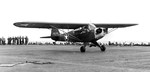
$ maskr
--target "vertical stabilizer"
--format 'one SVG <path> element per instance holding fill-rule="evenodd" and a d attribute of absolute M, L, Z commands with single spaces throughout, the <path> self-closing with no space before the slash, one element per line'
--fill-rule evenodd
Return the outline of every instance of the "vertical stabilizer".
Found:
<path fill-rule="evenodd" d="M 59 30 L 56 28 L 52 28 L 51 33 L 51 39 L 55 40 L 56 41 L 66 41 L 66 39 L 64 35 L 62 34 L 60 34 Z"/>
<path fill-rule="evenodd" d="M 51 34 L 52 38 L 54 36 L 59 36 L 60 34 L 59 30 L 55 28 L 52 28 Z"/>

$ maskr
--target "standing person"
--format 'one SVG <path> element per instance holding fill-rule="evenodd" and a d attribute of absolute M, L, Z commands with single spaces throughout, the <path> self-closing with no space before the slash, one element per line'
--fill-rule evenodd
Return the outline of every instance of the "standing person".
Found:
<path fill-rule="evenodd" d="M 17 37 L 14 37 L 15 42 L 15 46 L 16 45 L 18 41 L 17 42 Z"/>
<path fill-rule="evenodd" d="M 15 39 L 16 38 L 12 37 L 12 44 L 15 45 Z"/>
<path fill-rule="evenodd" d="M 19 37 L 16 37 L 17 45 L 19 45 L 20 44 L 19 39 Z"/>
<path fill-rule="evenodd" d="M 21 45 L 25 44 L 24 43 L 24 37 L 22 35 L 21 40 Z"/>
<path fill-rule="evenodd" d="M 0 45 L 2 45 L 2 39 L 0 37 Z"/>
<path fill-rule="evenodd" d="M 11 37 L 9 37 L 7 38 L 8 42 L 8 43 L 6 44 L 11 45 Z"/>
<path fill-rule="evenodd" d="M 25 38 L 25 45 L 27 45 L 29 40 L 27 36 Z"/>
<path fill-rule="evenodd" d="M 21 45 L 22 44 L 21 41 L 21 35 L 19 38 L 19 44 Z"/>
<path fill-rule="evenodd" d="M 3 45 L 7 44 L 5 42 L 5 38 L 3 37 L 1 38 L 2 44 Z"/>

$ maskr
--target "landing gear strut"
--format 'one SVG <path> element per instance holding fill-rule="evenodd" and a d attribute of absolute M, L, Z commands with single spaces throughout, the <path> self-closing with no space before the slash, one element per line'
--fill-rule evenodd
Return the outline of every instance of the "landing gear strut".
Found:
<path fill-rule="evenodd" d="M 106 49 L 107 48 L 103 45 L 100 45 L 95 41 L 92 42 L 92 43 L 98 46 L 101 50 L 103 53 Z"/>

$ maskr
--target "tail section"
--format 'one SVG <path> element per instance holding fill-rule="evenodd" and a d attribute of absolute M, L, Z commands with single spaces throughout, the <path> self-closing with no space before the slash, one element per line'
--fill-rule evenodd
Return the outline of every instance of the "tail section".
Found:
<path fill-rule="evenodd" d="M 59 30 L 55 28 L 52 28 L 51 32 L 51 36 L 54 37 L 55 36 L 59 36 L 60 34 Z"/>
<path fill-rule="evenodd" d="M 66 41 L 66 39 L 65 35 L 61 34 L 60 33 L 58 29 L 56 28 L 52 28 L 51 32 L 51 36 L 39 37 L 42 38 L 50 38 L 56 41 Z"/>
<path fill-rule="evenodd" d="M 51 35 L 51 39 L 55 40 L 56 41 L 66 41 L 65 35 L 61 34 L 60 33 L 58 29 L 56 28 L 52 28 Z"/>
<path fill-rule="evenodd" d="M 39 38 L 51 38 L 55 40 L 57 40 L 57 37 L 61 36 L 60 35 L 60 33 L 58 29 L 54 28 L 52 28 L 51 32 L 51 36 L 47 36 L 41 37 Z"/>

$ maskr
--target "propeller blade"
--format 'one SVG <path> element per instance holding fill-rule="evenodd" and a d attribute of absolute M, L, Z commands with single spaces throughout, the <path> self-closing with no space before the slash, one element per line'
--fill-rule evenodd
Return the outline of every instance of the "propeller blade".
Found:
<path fill-rule="evenodd" d="M 92 30 L 96 29 L 96 27 L 93 23 L 89 23 L 88 28 L 90 29 L 88 30 Z"/>
<path fill-rule="evenodd" d="M 44 37 L 39 37 L 42 38 L 51 38 L 51 36 L 46 36 Z"/>

